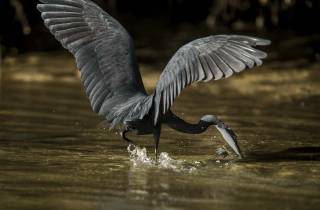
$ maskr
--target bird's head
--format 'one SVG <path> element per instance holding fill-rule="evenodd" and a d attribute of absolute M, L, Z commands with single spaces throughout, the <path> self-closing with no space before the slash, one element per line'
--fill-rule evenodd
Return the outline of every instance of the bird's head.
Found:
<path fill-rule="evenodd" d="M 216 116 L 210 115 L 206 115 L 202 117 L 200 121 L 205 124 L 210 125 L 214 125 L 216 124 L 218 120 Z"/>

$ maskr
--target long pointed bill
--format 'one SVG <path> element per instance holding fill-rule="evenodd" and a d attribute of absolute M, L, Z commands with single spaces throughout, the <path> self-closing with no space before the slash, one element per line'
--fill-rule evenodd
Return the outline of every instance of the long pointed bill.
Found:
<path fill-rule="evenodd" d="M 241 153 L 240 149 L 237 143 L 237 138 L 234 132 L 229 128 L 221 128 L 217 125 L 215 125 L 215 126 L 222 135 L 224 139 L 237 155 L 241 158 L 243 157 Z"/>

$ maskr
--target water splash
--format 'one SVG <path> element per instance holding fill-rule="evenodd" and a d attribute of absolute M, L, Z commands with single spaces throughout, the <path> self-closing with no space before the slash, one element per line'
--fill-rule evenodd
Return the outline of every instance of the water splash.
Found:
<path fill-rule="evenodd" d="M 137 146 L 131 145 L 129 145 L 127 149 L 129 153 L 130 160 L 133 164 L 133 166 L 138 167 L 156 167 L 161 169 L 165 169 L 172 170 L 176 172 L 187 172 L 191 173 L 196 171 L 202 164 L 200 161 L 195 161 L 191 163 L 188 162 L 184 160 L 176 160 L 172 158 L 169 154 L 165 152 L 161 152 L 158 159 L 158 162 L 156 163 L 155 159 L 152 158 L 148 156 L 146 148 L 141 148 Z"/>
<path fill-rule="evenodd" d="M 146 166 L 151 166 L 155 164 L 155 162 L 149 157 L 148 157 L 146 148 L 139 148 L 138 146 L 130 145 L 129 145 L 127 149 L 129 153 L 130 160 L 133 164 L 135 166 L 143 165 Z"/>

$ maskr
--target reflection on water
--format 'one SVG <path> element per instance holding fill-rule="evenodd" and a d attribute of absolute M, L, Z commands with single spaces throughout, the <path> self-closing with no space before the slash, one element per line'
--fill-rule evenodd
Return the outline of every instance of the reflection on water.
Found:
<path fill-rule="evenodd" d="M 160 147 L 161 152 L 159 164 L 154 164 L 153 143 L 152 136 L 139 137 L 129 136 L 140 146 L 127 150 L 127 146 L 115 132 L 99 128 L 100 120 L 91 110 L 77 77 L 73 60 L 69 55 L 55 53 L 51 54 L 33 54 L 15 58 L 8 58 L 4 61 L 3 92 L 0 108 L 0 209 L 128 209 L 296 209 L 316 209 L 320 204 L 320 186 L 319 115 L 320 95 L 319 64 L 313 64 L 299 69 L 285 68 L 280 69 L 271 63 L 259 70 L 247 72 L 229 79 L 191 87 L 187 89 L 177 101 L 173 108 L 180 116 L 191 122 L 197 122 L 203 114 L 216 114 L 223 120 L 237 133 L 239 144 L 246 158 L 239 160 L 229 151 L 221 137 L 213 127 L 202 135 L 185 135 L 164 127 L 161 138 Z M 158 67 L 144 64 L 142 69 L 147 88 L 151 91 L 159 76 Z"/>

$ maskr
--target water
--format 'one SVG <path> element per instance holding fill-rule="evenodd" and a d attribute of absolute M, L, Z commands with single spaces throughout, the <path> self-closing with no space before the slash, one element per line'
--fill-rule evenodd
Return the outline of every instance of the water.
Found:
<path fill-rule="evenodd" d="M 44 54 L 38 53 L 17 57 L 7 58 L 3 63 L 2 94 L 0 108 L 0 209 L 77 209 L 140 209 L 317 209 L 320 204 L 320 149 L 319 136 L 320 97 L 319 64 L 311 64 L 301 68 L 281 67 L 276 63 L 269 63 L 259 70 L 251 71 L 229 79 L 188 88 L 176 102 L 173 109 L 178 115 L 191 122 L 197 122 L 203 114 L 216 114 L 237 133 L 245 158 L 240 160 L 232 153 L 214 127 L 200 135 L 185 135 L 163 127 L 160 145 L 161 154 L 158 164 L 154 164 L 153 141 L 151 136 L 140 137 L 130 136 L 140 146 L 129 149 L 118 133 L 103 128 L 99 125 L 100 121 L 92 111 L 80 85 L 72 59 L 69 55 L 61 53 Z M 157 66 L 142 64 L 142 71 L 147 88 L 150 92 L 158 78 Z"/>

